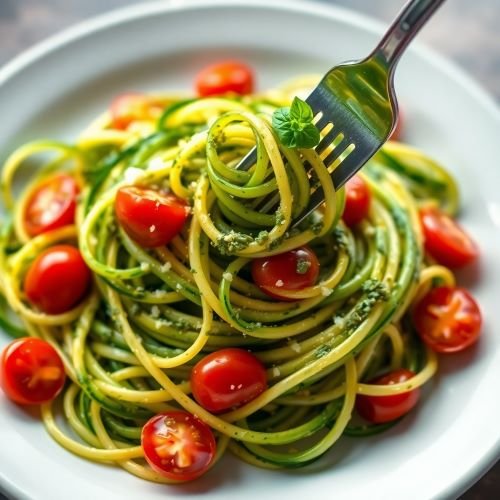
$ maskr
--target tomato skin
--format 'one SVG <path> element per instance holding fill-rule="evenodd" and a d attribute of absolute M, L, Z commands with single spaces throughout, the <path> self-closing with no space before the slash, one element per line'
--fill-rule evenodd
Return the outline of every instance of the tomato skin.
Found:
<path fill-rule="evenodd" d="M 416 388 L 407 392 L 385 396 L 356 395 L 356 409 L 361 416 L 367 421 L 378 424 L 392 421 L 401 417 L 410 411 L 418 402 L 420 398 L 420 389 Z M 405 382 L 414 376 L 414 373 L 406 369 L 398 369 L 375 379 L 368 383 L 379 385 L 390 385 Z"/>
<path fill-rule="evenodd" d="M 193 395 L 197 402 L 210 412 L 219 413 L 242 405 L 252 400 L 267 389 L 267 379 L 265 367 L 254 355 L 244 349 L 234 348 L 226 348 L 209 354 L 197 363 L 191 372 L 191 387 Z"/>
<path fill-rule="evenodd" d="M 263 292 L 272 297 L 287 301 L 297 300 L 280 295 L 280 290 L 291 291 L 299 290 L 314 285 L 318 277 L 320 264 L 314 252 L 308 246 L 303 246 L 287 252 L 268 257 L 258 258 L 252 261 L 252 276 L 253 280 Z M 297 267 L 299 262 L 305 262 L 309 266 L 305 272 L 301 273 L 297 272 Z"/>
<path fill-rule="evenodd" d="M 253 93 L 254 83 L 254 77 L 252 69 L 245 64 L 237 61 L 223 61 L 209 66 L 199 72 L 195 80 L 195 85 L 198 95 L 202 97 L 220 95 L 231 92 L 242 95 Z"/>
<path fill-rule="evenodd" d="M 58 174 L 41 182 L 31 195 L 27 202 L 25 212 L 23 218 L 25 230 L 32 237 L 54 229 L 69 225 L 74 223 L 76 204 L 76 199 L 79 192 L 79 188 L 73 176 L 65 174 Z"/>
<path fill-rule="evenodd" d="M 345 186 L 346 193 L 345 206 L 342 218 L 347 226 L 353 227 L 367 217 L 369 211 L 371 200 L 371 194 L 367 184 L 360 175 L 355 175 L 350 179 L 348 180 Z"/>
<path fill-rule="evenodd" d="M 216 452 L 216 444 L 214 436 L 209 426 L 193 415 L 187 412 L 179 410 L 165 412 L 152 417 L 143 427 L 141 435 L 141 443 L 144 451 L 145 457 L 151 468 L 160 474 L 172 480 L 185 481 L 193 480 L 206 472 L 212 463 Z"/>
<path fill-rule="evenodd" d="M 464 266 L 471 263 L 477 259 L 479 252 L 475 243 L 461 227 L 459 224 L 446 214 L 435 207 L 427 207 L 420 210 L 420 216 L 424 237 L 425 250 L 440 263 L 445 266 L 455 268 Z"/>
<path fill-rule="evenodd" d="M 462 288 L 441 286 L 434 288 L 423 297 L 414 309 L 413 320 L 415 328 L 422 339 L 430 348 L 439 353 L 452 353 L 462 351 L 477 341 L 480 335 L 482 320 L 481 312 L 477 303 L 467 290 Z"/>
<path fill-rule="evenodd" d="M 57 351 L 46 341 L 36 338 L 21 338 L 13 341 L 4 348 L 0 363 L 0 386 L 8 397 L 16 403 L 23 405 L 32 405 L 41 404 L 53 400 L 61 391 L 65 382 L 65 372 L 63 363 Z"/>
<path fill-rule="evenodd" d="M 77 305 L 83 298 L 89 289 L 91 281 L 91 273 L 80 253 L 75 247 L 68 245 L 56 245 L 47 249 L 37 256 L 27 271 L 24 281 L 24 291 L 28 299 L 40 309 L 49 314 L 60 314 L 68 311 Z"/>
<path fill-rule="evenodd" d="M 175 236 L 181 231 L 187 219 L 189 212 L 189 208 L 184 201 L 171 194 L 167 194 L 153 189 L 135 186 L 125 186 L 118 190 L 115 201 L 115 213 L 118 221 L 128 235 L 143 248 L 152 248 L 166 245 Z"/>
<path fill-rule="evenodd" d="M 138 119 L 144 118 L 148 116 L 149 109 L 151 105 L 146 95 L 138 92 L 130 92 L 119 95 L 112 100 L 109 110 L 111 117 L 111 127 L 120 130 L 126 130 L 132 122 Z"/>

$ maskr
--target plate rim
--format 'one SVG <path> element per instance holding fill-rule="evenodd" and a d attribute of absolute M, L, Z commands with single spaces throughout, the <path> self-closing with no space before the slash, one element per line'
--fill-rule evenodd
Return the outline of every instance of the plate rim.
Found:
<path fill-rule="evenodd" d="M 173 11 L 194 10 L 198 8 L 245 7 L 286 11 L 293 11 L 306 14 L 323 15 L 374 34 L 381 35 L 387 27 L 385 23 L 375 18 L 346 7 L 324 3 L 319 0 L 282 0 L 278 3 L 271 3 L 267 0 L 149 0 L 144 2 L 113 9 L 103 13 L 78 22 L 42 40 L 23 51 L 0 67 L 0 89 L 12 78 L 37 61 L 63 47 L 90 35 L 135 20 Z M 500 102 L 474 77 L 457 63 L 418 40 L 413 42 L 410 50 L 451 78 L 456 84 L 460 86 L 500 125 Z M 500 454 L 500 432 L 489 453 L 484 455 L 469 470 L 469 474 L 465 475 L 436 492 L 436 497 L 446 494 L 459 495 L 475 483 L 498 461 Z M 0 492 L 16 496 L 16 498 L 31 499 L 20 485 L 7 478 L 0 470 Z"/>
<path fill-rule="evenodd" d="M 147 1 L 114 9 L 78 22 L 47 37 L 23 51 L 0 67 L 0 88 L 10 78 L 40 58 L 53 52 L 61 47 L 91 34 L 125 22 L 169 11 L 192 10 L 199 7 L 208 8 L 218 8 L 222 6 L 243 7 L 256 7 L 274 10 L 294 10 L 300 12 L 326 15 L 379 35 L 383 33 L 387 27 L 386 23 L 373 17 L 343 6 L 327 4 L 318 0 L 280 0 L 280 3 L 272 4 L 267 0 L 147 0 Z M 421 41 L 413 40 L 409 50 L 419 54 L 452 78 L 476 98 L 478 102 L 500 122 L 500 104 L 490 92 L 482 86 L 480 82 L 458 64 Z"/>

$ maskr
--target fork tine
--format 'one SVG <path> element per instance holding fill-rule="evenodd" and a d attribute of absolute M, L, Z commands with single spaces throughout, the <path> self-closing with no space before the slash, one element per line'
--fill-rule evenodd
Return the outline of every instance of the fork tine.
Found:
<path fill-rule="evenodd" d="M 327 132 L 315 148 L 316 152 L 320 155 L 331 145 L 334 140 L 336 135 L 338 135 L 338 130 L 336 130 L 334 126 L 330 123 L 331 129 L 327 131 Z M 323 130 L 326 128 L 324 126 Z"/>
<path fill-rule="evenodd" d="M 248 171 L 256 162 L 257 160 L 257 151 L 256 147 L 253 147 L 241 160 L 236 166 L 235 169 L 238 170 Z"/>
<path fill-rule="evenodd" d="M 315 116 L 313 122 L 320 132 L 330 123 L 331 123 L 330 119 L 323 113 L 319 113 L 319 114 Z"/>
<path fill-rule="evenodd" d="M 329 169 L 332 165 L 338 157 L 339 158 L 342 153 L 344 153 L 349 146 L 354 146 L 354 144 L 348 140 L 350 139 L 346 137 L 340 132 L 335 139 L 332 145 L 333 149 L 323 160 L 325 164 Z"/>

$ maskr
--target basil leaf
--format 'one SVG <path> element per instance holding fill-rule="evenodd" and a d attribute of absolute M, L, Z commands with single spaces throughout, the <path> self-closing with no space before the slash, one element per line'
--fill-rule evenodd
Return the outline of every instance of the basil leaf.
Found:
<path fill-rule="evenodd" d="M 313 118 L 313 113 L 311 107 L 304 101 L 297 97 L 294 97 L 290 110 L 290 118 L 295 119 L 301 123 L 308 123 L 312 122 Z"/>
<path fill-rule="evenodd" d="M 273 114 L 272 121 L 272 125 L 281 143 L 285 146 L 291 148 L 312 148 L 317 145 L 320 139 L 320 133 L 312 122 L 313 118 L 313 113 L 311 108 L 306 102 L 297 97 L 295 97 L 292 103 L 291 107 L 283 107 L 276 110 Z"/>

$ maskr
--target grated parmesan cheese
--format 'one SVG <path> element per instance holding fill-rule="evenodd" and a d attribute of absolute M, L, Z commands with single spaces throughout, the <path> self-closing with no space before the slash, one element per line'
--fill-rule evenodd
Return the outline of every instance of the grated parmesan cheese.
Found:
<path fill-rule="evenodd" d="M 124 178 L 125 182 L 129 184 L 133 184 L 144 174 L 144 170 L 141 169 L 136 167 L 131 166 L 127 168 L 124 172 Z"/>
<path fill-rule="evenodd" d="M 233 277 L 232 273 L 228 272 L 224 272 L 223 275 L 222 275 L 225 280 L 232 283 Z"/>
<path fill-rule="evenodd" d="M 151 159 L 148 163 L 148 170 L 152 171 L 161 170 L 165 165 L 164 161 L 161 157 L 157 156 Z"/>
<path fill-rule="evenodd" d="M 153 318 L 157 318 L 160 316 L 160 312 L 161 312 L 158 306 L 157 305 L 153 305 L 151 308 L 151 315 Z"/>
<path fill-rule="evenodd" d="M 332 293 L 333 293 L 333 291 L 332 289 L 325 286 L 323 286 L 320 288 L 321 294 L 322 296 L 327 297 Z"/>
<path fill-rule="evenodd" d="M 170 271 L 172 266 L 170 262 L 166 261 L 161 267 L 161 272 L 165 273 Z"/>
<path fill-rule="evenodd" d="M 275 283 L 275 286 L 278 287 L 282 287 L 284 284 L 285 283 L 281 280 L 277 280 Z"/>

